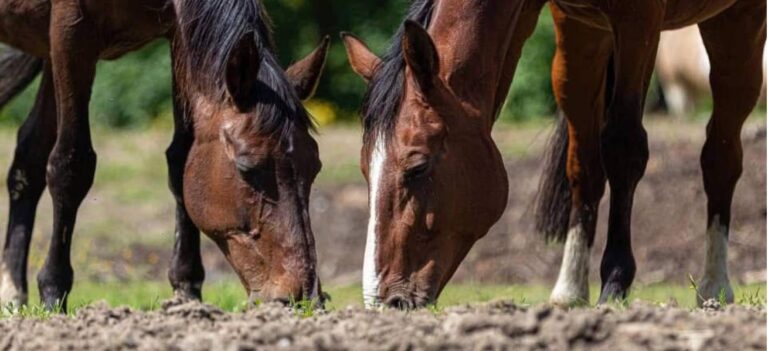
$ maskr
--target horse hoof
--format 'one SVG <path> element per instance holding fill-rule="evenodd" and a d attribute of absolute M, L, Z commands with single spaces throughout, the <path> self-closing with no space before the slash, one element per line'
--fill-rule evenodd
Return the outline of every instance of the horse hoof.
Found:
<path fill-rule="evenodd" d="M 568 308 L 573 307 L 577 307 L 589 305 L 589 286 L 585 284 L 569 282 L 566 279 L 566 283 L 559 281 L 555 286 L 550 296 L 549 303 L 556 306 Z"/>
<path fill-rule="evenodd" d="M 555 306 L 565 308 L 580 307 L 589 305 L 589 301 L 587 297 L 569 296 L 556 296 L 552 295 L 549 300 L 549 303 Z"/>
<path fill-rule="evenodd" d="M 628 297 L 628 289 L 621 287 L 619 283 L 609 283 L 604 286 L 598 300 L 598 305 L 600 305 L 613 302 L 618 303 L 625 302 Z"/>
<path fill-rule="evenodd" d="M 696 291 L 696 296 L 697 306 L 702 307 L 704 303 L 708 300 L 714 299 L 720 303 L 730 304 L 734 302 L 734 294 L 731 286 L 727 278 L 723 279 L 711 279 L 703 278 L 698 285 L 698 289 Z"/>

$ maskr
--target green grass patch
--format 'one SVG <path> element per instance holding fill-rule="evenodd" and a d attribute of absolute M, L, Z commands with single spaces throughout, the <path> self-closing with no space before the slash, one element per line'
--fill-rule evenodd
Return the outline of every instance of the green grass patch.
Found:
<path fill-rule="evenodd" d="M 149 281 L 147 282 L 113 282 L 109 283 L 87 282 L 76 283 L 69 300 L 69 312 L 73 313 L 80 308 L 99 301 L 104 301 L 112 307 L 125 306 L 140 310 L 154 310 L 159 308 L 163 301 L 172 297 L 171 287 L 167 282 Z M 437 303 L 428 307 L 434 313 L 440 313 L 444 308 L 458 305 L 483 303 L 498 300 L 510 300 L 524 306 L 535 305 L 547 303 L 551 287 L 540 285 L 491 285 L 469 284 L 451 284 L 446 287 Z M 658 304 L 676 302 L 680 308 L 696 308 L 695 294 L 690 286 L 665 284 L 657 284 L 638 288 L 632 291 L 631 296 L 618 306 L 637 300 Z M 230 312 L 242 311 L 247 305 L 247 297 L 238 281 L 220 281 L 205 283 L 203 293 L 204 301 Z M 330 310 L 339 310 L 351 306 L 362 306 L 361 287 L 356 285 L 337 286 L 325 288 L 333 299 L 325 305 Z M 737 304 L 752 306 L 766 306 L 765 284 L 738 285 L 734 288 Z M 36 302 L 15 312 L 18 316 L 45 318 L 48 314 Z M 296 301 L 296 306 L 298 316 L 309 317 L 313 315 L 310 301 Z M 596 303 L 599 286 L 594 284 L 591 288 L 591 305 Z M 29 301 L 38 302 L 37 290 L 32 290 Z M 0 313 L 0 317 L 11 315 L 7 309 Z"/>

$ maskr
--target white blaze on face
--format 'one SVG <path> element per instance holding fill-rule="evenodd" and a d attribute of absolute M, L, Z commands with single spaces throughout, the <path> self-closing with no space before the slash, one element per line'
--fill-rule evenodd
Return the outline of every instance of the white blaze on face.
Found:
<path fill-rule="evenodd" d="M 366 308 L 371 308 L 376 306 L 379 302 L 378 289 L 379 291 L 379 278 L 376 265 L 376 261 L 377 241 L 376 234 L 378 209 L 377 204 L 379 197 L 380 186 L 386 154 L 386 148 L 384 144 L 384 138 L 377 134 L 372 153 L 370 157 L 369 172 L 369 218 L 363 268 L 363 297 Z"/>
<path fill-rule="evenodd" d="M 589 269 L 590 249 L 586 233 L 581 225 L 577 225 L 570 230 L 567 235 L 561 267 L 556 285 L 551 294 L 550 302 L 557 305 L 569 306 L 587 304 L 589 301 L 589 296 L 588 275 Z"/>
<path fill-rule="evenodd" d="M 729 282 L 727 262 L 728 240 L 728 228 L 720 223 L 720 219 L 718 215 L 715 215 L 707 231 L 706 260 L 704 274 L 699 284 L 699 289 L 698 293 L 702 296 L 697 296 L 697 300 L 700 304 L 702 299 L 720 299 L 721 294 L 723 294 L 727 302 L 733 302 L 733 292 Z"/>

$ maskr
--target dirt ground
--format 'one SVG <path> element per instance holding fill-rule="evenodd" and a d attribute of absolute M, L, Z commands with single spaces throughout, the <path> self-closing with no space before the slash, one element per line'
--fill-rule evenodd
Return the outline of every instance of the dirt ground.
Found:
<path fill-rule="evenodd" d="M 228 314 L 212 306 L 192 302 L 183 304 L 168 303 L 156 312 L 138 312 L 125 308 L 111 309 L 98 304 L 82 309 L 73 317 L 55 316 L 45 320 L 16 318 L 0 320 L 0 350 L 87 350 L 91 349 L 186 350 L 455 350 L 463 349 L 494 350 L 764 350 L 766 346 L 766 310 L 735 306 L 718 311 L 691 311 L 668 307 L 633 305 L 623 308 L 579 309 L 568 311 L 542 306 L 526 308 L 503 302 L 471 307 L 456 307 L 437 312 L 366 311 L 354 308 L 301 318 L 300 313 L 281 306 L 267 305 L 242 313 Z"/>

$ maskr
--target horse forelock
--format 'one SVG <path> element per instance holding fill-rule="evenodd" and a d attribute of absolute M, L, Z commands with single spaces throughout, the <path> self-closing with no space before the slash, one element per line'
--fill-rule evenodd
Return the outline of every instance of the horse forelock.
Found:
<path fill-rule="evenodd" d="M 271 21 L 260 1 L 254 0 L 214 0 L 195 1 L 175 0 L 178 30 L 174 40 L 175 59 L 174 68 L 177 73 L 179 87 L 187 97 L 187 102 L 192 100 L 190 94 L 203 94 L 218 102 L 226 102 L 227 93 L 225 80 L 227 65 L 231 53 L 243 37 L 252 34 L 259 56 L 252 59 L 261 61 L 258 76 L 259 83 L 252 93 L 256 100 L 253 109 L 260 121 L 256 124 L 261 132 L 287 134 L 292 127 L 299 126 L 306 128 L 313 128 L 313 124 L 276 57 L 271 29 Z"/>

